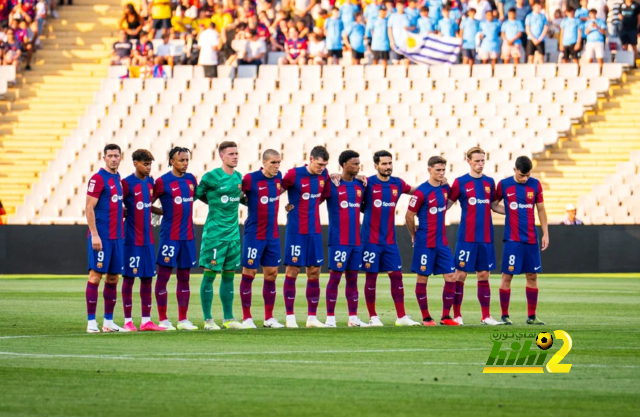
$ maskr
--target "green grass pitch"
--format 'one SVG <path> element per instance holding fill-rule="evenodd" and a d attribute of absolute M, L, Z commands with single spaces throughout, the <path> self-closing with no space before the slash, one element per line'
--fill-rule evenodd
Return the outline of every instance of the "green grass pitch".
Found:
<path fill-rule="evenodd" d="M 346 306 L 343 281 L 337 311 L 339 328 L 236 331 L 115 334 L 85 335 L 85 280 L 71 277 L 1 277 L 0 282 L 0 416 L 339 416 L 463 416 L 496 415 L 623 416 L 638 415 L 640 399 L 640 275 L 580 276 L 540 276 L 539 316 L 549 324 L 533 330 L 564 330 L 571 335 L 574 347 L 563 362 L 573 364 L 569 374 L 482 374 L 491 347 L 490 334 L 497 329 L 480 326 L 475 279 L 468 278 L 463 309 L 466 325 L 459 328 L 394 328 L 395 316 L 387 278 L 381 275 L 378 286 L 378 312 L 387 327 L 371 329 L 346 328 Z M 524 280 L 516 277 L 513 284 L 511 310 L 515 326 L 498 330 L 527 331 Z M 438 317 L 441 309 L 442 278 L 433 278 L 429 285 L 430 311 Z M 196 325 L 202 326 L 198 289 L 200 277 L 193 276 L 190 318 Z M 407 313 L 419 318 L 414 292 L 415 276 L 405 277 Z M 300 326 L 306 317 L 305 280 L 298 281 L 297 314 Z M 254 283 L 254 318 L 262 325 L 261 279 Z M 492 315 L 499 318 L 498 277 L 492 278 Z M 175 280 L 170 282 L 170 318 L 176 323 Z M 276 317 L 284 322 L 284 311 L 279 278 Z M 134 289 L 134 316 L 139 324 L 138 283 Z M 221 311 L 216 282 L 214 317 L 219 321 Z M 360 318 L 368 318 L 360 282 Z M 122 303 L 118 300 L 115 322 L 122 324 Z M 236 294 L 236 316 L 241 316 L 239 298 Z M 319 317 L 324 320 L 324 301 L 320 302 Z M 557 340 L 550 352 L 556 352 L 562 344 Z M 98 313 L 103 309 L 100 296 Z"/>

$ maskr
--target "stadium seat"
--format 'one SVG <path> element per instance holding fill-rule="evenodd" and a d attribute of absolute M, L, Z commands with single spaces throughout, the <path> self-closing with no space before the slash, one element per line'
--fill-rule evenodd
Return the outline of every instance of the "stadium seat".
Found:
<path fill-rule="evenodd" d="M 491 65 L 489 64 L 478 64 L 473 66 L 473 70 L 472 75 L 474 78 L 479 79 L 491 78 L 493 75 L 493 70 Z M 496 67 L 501 67 L 505 65 L 500 65 Z"/>

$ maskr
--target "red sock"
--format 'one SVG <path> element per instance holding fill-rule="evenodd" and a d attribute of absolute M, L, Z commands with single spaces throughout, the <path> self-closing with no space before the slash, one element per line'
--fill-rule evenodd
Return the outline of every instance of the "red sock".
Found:
<path fill-rule="evenodd" d="M 391 295 L 394 302 L 395 307 L 398 318 L 402 318 L 406 315 L 404 303 L 404 289 L 402 271 L 394 271 L 389 274 L 391 290 Z"/>
<path fill-rule="evenodd" d="M 325 292 L 326 298 L 327 316 L 335 316 L 335 308 L 337 300 L 338 292 L 338 287 L 342 276 L 342 272 L 330 271 L 330 278 Z"/>
<path fill-rule="evenodd" d="M 443 310 L 442 317 L 450 316 L 450 311 L 454 301 L 456 288 L 456 282 L 445 282 L 443 292 L 442 298 L 443 302 Z"/>
<path fill-rule="evenodd" d="M 97 303 L 99 295 L 99 285 L 91 283 L 92 282 L 87 282 L 86 293 L 86 304 L 87 308 L 88 320 L 95 320 L 96 310 Z"/>
<path fill-rule="evenodd" d="M 141 317 L 149 317 L 149 319 L 151 315 L 152 299 L 152 278 L 149 277 L 145 278 L 140 278 L 140 287 L 141 309 Z"/>
<path fill-rule="evenodd" d="M 121 293 L 123 301 L 123 305 L 124 315 L 125 319 L 131 319 L 132 315 L 132 298 L 133 287 L 135 282 L 135 278 L 131 277 L 123 277 L 123 285 L 122 283 Z"/>
<path fill-rule="evenodd" d="M 431 318 L 428 308 L 427 291 L 427 283 L 421 283 L 417 282 L 416 285 L 415 292 L 419 307 L 421 311 L 423 320 L 426 320 L 427 318 Z"/>
<path fill-rule="evenodd" d="M 534 288 L 526 287 L 526 295 L 527 301 L 528 317 L 532 317 L 536 315 L 537 302 L 538 296 L 538 288 Z"/>
<path fill-rule="evenodd" d="M 376 295 L 377 273 L 371 273 L 367 272 L 366 274 L 364 290 L 366 304 L 370 317 L 377 316 L 376 307 Z"/>
<path fill-rule="evenodd" d="M 502 316 L 508 316 L 509 314 L 509 309 L 510 295 L 511 291 L 509 288 L 508 290 L 500 289 L 499 291 L 500 299 L 500 303 L 502 312 Z"/>
<path fill-rule="evenodd" d="M 178 305 L 179 321 L 187 320 L 187 316 L 190 298 L 190 269 L 177 269 L 176 276 L 177 274 L 177 289 L 176 294 Z"/>
<path fill-rule="evenodd" d="M 317 316 L 317 309 L 320 297 L 320 285 L 319 280 L 314 280 L 308 279 L 307 282 L 306 295 L 308 306 L 308 316 Z"/>
<path fill-rule="evenodd" d="M 296 294 L 296 279 L 286 275 L 283 287 L 283 295 L 285 303 L 286 315 L 294 315 L 294 306 Z"/>
<path fill-rule="evenodd" d="M 345 295 L 346 295 L 349 316 L 355 316 L 357 315 L 359 295 L 358 287 L 357 285 L 358 271 L 346 271 L 345 275 L 346 281 Z"/>
<path fill-rule="evenodd" d="M 276 285 L 275 281 L 269 281 L 265 279 L 263 285 L 263 294 L 265 314 L 265 321 L 273 318 L 273 311 L 275 302 L 276 294 Z"/>
<path fill-rule="evenodd" d="M 454 304 L 453 302 L 454 317 L 460 317 L 461 315 L 461 306 L 463 298 L 464 292 L 464 287 L 465 283 L 463 282 L 457 281 L 456 284 L 455 289 Z"/>
<path fill-rule="evenodd" d="M 155 290 L 156 301 L 159 317 L 159 321 L 167 320 L 167 307 L 168 299 L 167 288 L 167 284 L 171 276 L 172 268 L 167 267 L 158 265 L 157 276 Z"/>
<path fill-rule="evenodd" d="M 241 302 L 243 314 L 243 320 L 247 319 L 252 318 L 251 312 L 252 294 L 252 285 L 254 278 L 253 276 L 242 274 L 239 291 L 240 291 Z"/>
<path fill-rule="evenodd" d="M 490 317 L 490 306 L 491 292 L 490 288 L 489 281 L 479 281 L 477 288 L 477 296 L 481 307 L 482 317 L 483 320 Z"/>

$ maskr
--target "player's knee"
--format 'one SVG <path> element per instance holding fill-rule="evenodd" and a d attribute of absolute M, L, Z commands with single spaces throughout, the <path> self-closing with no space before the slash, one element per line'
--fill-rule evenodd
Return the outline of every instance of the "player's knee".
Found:
<path fill-rule="evenodd" d="M 450 274 L 445 274 L 443 275 L 445 280 L 445 282 L 455 282 L 456 280 L 456 275 L 452 273 L 448 273 Z"/>
<path fill-rule="evenodd" d="M 502 277 L 502 281 L 507 282 L 511 282 L 513 278 L 513 275 L 503 274 Z"/>
<path fill-rule="evenodd" d="M 490 271 L 479 271 L 481 272 L 477 272 L 477 277 L 478 281 L 485 281 L 489 280 L 490 273 L 488 272 Z"/>
<path fill-rule="evenodd" d="M 243 275 L 247 275 L 253 277 L 255 277 L 257 273 L 257 271 L 258 270 L 254 269 L 243 268 L 242 273 Z"/>
<path fill-rule="evenodd" d="M 286 273 L 287 277 L 294 278 L 295 280 L 298 276 L 300 271 L 300 268 L 295 266 L 287 266 L 285 273 Z"/>
<path fill-rule="evenodd" d="M 461 271 L 457 270 L 455 274 L 456 278 L 456 281 L 461 282 L 465 282 L 467 275 L 468 274 L 464 271 Z"/>
<path fill-rule="evenodd" d="M 529 282 L 536 283 L 537 281 L 537 274 L 533 273 L 527 273 L 526 276 L 526 280 Z"/>
<path fill-rule="evenodd" d="M 318 266 L 314 267 L 307 267 L 307 275 L 308 279 L 313 280 L 319 280 L 320 272 L 320 267 L 316 267 Z"/>
<path fill-rule="evenodd" d="M 422 284 L 426 284 L 428 280 L 428 276 L 421 275 L 417 275 L 417 282 Z"/>
<path fill-rule="evenodd" d="M 105 282 L 111 284 L 117 284 L 119 280 L 119 276 L 118 275 L 110 274 L 106 274 L 105 278 Z"/>

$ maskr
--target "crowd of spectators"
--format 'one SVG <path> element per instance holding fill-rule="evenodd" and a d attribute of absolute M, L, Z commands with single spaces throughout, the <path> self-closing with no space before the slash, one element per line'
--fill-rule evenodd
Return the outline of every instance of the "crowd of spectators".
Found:
<path fill-rule="evenodd" d="M 135 65 L 152 69 L 160 65 L 204 65 L 208 76 L 215 76 L 215 65 L 259 65 L 266 62 L 271 52 L 285 52 L 277 61 L 279 65 L 338 64 L 349 56 L 351 63 L 396 64 L 410 64 L 402 52 L 409 33 L 434 36 L 459 38 L 462 47 L 459 61 L 472 65 L 479 61 L 484 63 L 511 62 L 543 63 L 549 57 L 545 47 L 546 39 L 556 39 L 562 62 L 577 62 L 582 53 L 586 60 L 602 63 L 607 37 L 618 37 L 623 49 L 632 48 L 636 54 L 640 6 L 632 0 L 609 0 L 611 11 L 606 0 L 545 0 L 485 0 L 271 0 L 142 0 L 141 5 L 126 4 L 120 23 L 120 37 L 113 47 L 113 65 Z"/>

